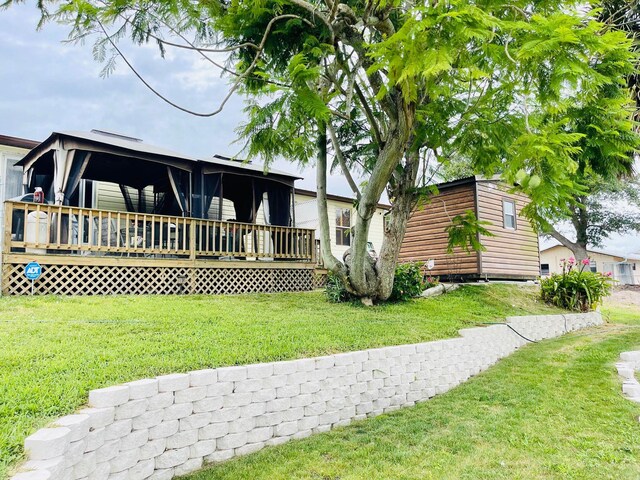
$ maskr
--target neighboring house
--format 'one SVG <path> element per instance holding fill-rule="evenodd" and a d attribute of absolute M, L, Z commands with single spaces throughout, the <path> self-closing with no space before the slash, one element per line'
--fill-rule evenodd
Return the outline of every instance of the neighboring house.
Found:
<path fill-rule="evenodd" d="M 39 142 L 11 136 L 0 135 L 0 200 L 2 200 L 2 205 L 0 208 L 0 230 L 4 222 L 4 200 L 16 197 L 22 194 L 23 186 L 23 172 L 21 167 L 16 165 L 30 150 L 36 146 Z"/>
<path fill-rule="evenodd" d="M 611 272 L 613 278 L 621 284 L 640 284 L 640 254 L 620 255 L 612 253 L 589 249 L 588 254 L 591 261 L 589 269 L 594 272 L 606 273 Z M 553 273 L 562 273 L 562 260 L 567 260 L 574 255 L 569 249 L 561 245 L 557 245 L 541 250 L 540 255 L 540 272 L 542 276 L 547 276 Z"/>
<path fill-rule="evenodd" d="M 521 212 L 528 202 L 528 198 L 522 194 L 509 192 L 509 188 L 497 179 L 486 179 L 476 176 L 437 185 L 439 194 L 431 196 L 415 209 L 408 223 L 399 258 L 400 262 L 435 260 L 434 266 L 430 273 L 451 280 L 489 280 L 493 279 L 532 280 L 539 275 L 538 237 L 526 218 L 521 216 Z M 492 222 L 486 227 L 495 237 L 480 236 L 479 240 L 487 251 L 467 253 L 457 247 L 451 255 L 447 253 L 448 236 L 445 230 L 455 216 L 464 214 L 469 210 L 475 213 L 477 219 Z"/>
<path fill-rule="evenodd" d="M 331 241 L 331 249 L 334 256 L 341 260 L 345 252 L 351 247 L 351 228 L 355 222 L 355 217 L 354 199 L 349 197 L 327 194 L 327 203 Z M 309 190 L 295 189 L 295 223 L 297 227 L 306 228 L 316 229 L 316 239 L 320 238 L 317 204 L 317 193 Z M 384 215 L 390 209 L 390 205 L 378 204 L 377 208 L 370 225 L 368 240 L 372 249 L 379 254 L 384 238 Z"/>

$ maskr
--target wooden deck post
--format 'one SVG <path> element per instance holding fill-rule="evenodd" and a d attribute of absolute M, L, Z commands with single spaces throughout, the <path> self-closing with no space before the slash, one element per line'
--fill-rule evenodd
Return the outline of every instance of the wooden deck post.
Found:
<path fill-rule="evenodd" d="M 4 233 L 3 238 L 2 253 L 9 253 L 11 246 L 11 232 L 12 226 L 13 204 L 10 202 L 5 202 L 4 207 L 5 207 L 4 214 Z"/>
<path fill-rule="evenodd" d="M 196 222 L 194 218 L 190 219 L 189 228 L 189 259 L 195 262 L 196 256 Z"/>

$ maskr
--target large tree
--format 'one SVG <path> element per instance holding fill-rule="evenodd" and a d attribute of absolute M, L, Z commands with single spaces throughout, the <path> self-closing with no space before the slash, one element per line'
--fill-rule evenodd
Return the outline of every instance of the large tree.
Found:
<path fill-rule="evenodd" d="M 190 48 L 221 66 L 231 80 L 231 93 L 238 90 L 249 98 L 246 123 L 238 129 L 250 156 L 263 156 L 268 162 L 279 156 L 316 165 L 322 252 L 326 266 L 342 278 L 349 291 L 361 297 L 384 300 L 391 294 L 395 267 L 407 220 L 417 200 L 425 191 L 425 159 L 450 158 L 454 151 L 471 159 L 475 170 L 486 174 L 501 171 L 506 181 L 519 183 L 533 200 L 532 214 L 564 204 L 575 188 L 576 154 L 582 149 L 585 134 L 568 128 L 574 106 L 595 101 L 604 89 L 619 89 L 620 79 L 634 70 L 626 35 L 606 30 L 576 2 L 557 0 L 459 0 L 437 1 L 375 0 L 231 0 L 146 2 L 141 0 L 40 1 L 44 20 L 52 19 L 72 25 L 71 38 L 99 37 L 94 51 L 109 69 L 120 52 L 117 42 L 128 36 L 138 43 L 155 42 L 161 48 Z M 350 253 L 342 261 L 331 253 L 326 195 L 326 174 L 331 162 L 340 167 L 356 195 L 354 231 Z M 366 245 L 369 227 L 377 204 L 386 188 L 392 205 L 379 258 L 370 258 Z M 606 118 L 624 111 L 626 105 L 618 103 L 603 106 Z M 600 118 L 594 118 L 594 129 L 627 128 L 627 124 L 600 125 Z M 223 108 L 226 98 L 212 111 L 198 115 L 214 115 Z M 222 66 L 217 60 L 220 53 L 228 56 Z M 359 186 L 354 178 L 358 176 L 365 179 Z"/>
<path fill-rule="evenodd" d="M 631 121 L 633 117 L 637 120 L 640 109 L 640 75 L 637 68 L 639 57 L 635 56 L 636 69 L 625 74 L 614 88 L 603 86 L 599 96 L 572 106 L 570 110 L 570 129 L 583 134 L 579 149 L 574 155 L 577 167 L 576 180 L 581 188 L 558 209 L 543 211 L 541 217 L 537 218 L 541 232 L 549 235 L 571 250 L 579 261 L 588 257 L 587 246 L 601 247 L 604 240 L 614 233 L 627 233 L 640 231 L 640 187 L 634 167 L 637 149 L 640 144 L 636 126 Z M 632 42 L 631 51 L 640 52 L 640 44 L 636 36 L 640 33 L 640 8 L 635 0 L 604 0 L 596 13 L 606 29 L 625 33 Z M 629 96 L 633 101 L 633 108 L 626 115 L 623 109 L 628 103 Z M 569 229 L 560 229 L 555 226 L 564 220 L 568 222 Z M 622 108 L 610 108 L 616 104 Z"/>

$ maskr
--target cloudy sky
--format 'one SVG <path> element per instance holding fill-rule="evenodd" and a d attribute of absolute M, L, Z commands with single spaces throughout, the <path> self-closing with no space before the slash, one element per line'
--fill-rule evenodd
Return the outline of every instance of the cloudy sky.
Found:
<path fill-rule="evenodd" d="M 49 23 L 40 31 L 35 31 L 39 16 L 33 5 L 19 5 L 0 12 L 0 134 L 42 141 L 53 131 L 103 129 L 141 138 L 146 142 L 203 158 L 214 154 L 237 155 L 242 146 L 233 142 L 236 137 L 234 130 L 243 120 L 243 100 L 236 96 L 231 99 L 222 113 L 211 118 L 199 118 L 179 111 L 159 100 L 138 81 L 123 62 L 119 62 L 115 73 L 105 79 L 100 77 L 101 66 L 93 58 L 91 40 L 83 45 L 66 43 L 68 28 Z M 161 59 L 154 47 L 128 47 L 124 50 L 136 67 L 154 87 L 177 103 L 193 110 L 205 112 L 215 110 L 227 91 L 227 81 L 209 64 L 194 55 L 179 55 L 171 51 L 166 59 Z M 640 252 L 640 235 L 616 235 L 607 242 L 606 248 L 621 253 Z M 297 184 L 300 188 L 314 189 L 314 171 L 281 160 L 273 168 L 299 173 L 306 178 Z M 332 176 L 329 180 L 330 193 L 350 195 L 349 187 L 341 176 Z"/>

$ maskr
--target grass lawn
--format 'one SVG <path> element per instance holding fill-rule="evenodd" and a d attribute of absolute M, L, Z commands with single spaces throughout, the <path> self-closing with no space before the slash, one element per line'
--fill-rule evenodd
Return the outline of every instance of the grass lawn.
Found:
<path fill-rule="evenodd" d="M 622 351 L 640 347 L 640 311 L 626 312 L 611 308 L 607 313 L 613 321 L 621 320 L 626 324 L 611 324 L 525 347 L 482 374 L 449 392 L 419 405 L 286 445 L 267 449 L 251 456 L 230 461 L 192 475 L 188 480 L 255 479 L 470 479 L 614 479 L 640 479 L 640 406 L 622 398 L 621 385 L 613 366 Z"/>
<path fill-rule="evenodd" d="M 53 419 L 72 412 L 86 401 L 88 390 L 155 375 L 218 366 L 288 359 L 390 345 L 420 342 L 455 336 L 458 329 L 486 321 L 495 321 L 509 315 L 556 312 L 536 301 L 534 289 L 510 285 L 463 287 L 445 296 L 371 308 L 328 304 L 321 293 L 231 296 L 58 297 L 0 297 L 0 478 L 5 477 L 10 467 L 21 458 L 24 438 Z"/>

